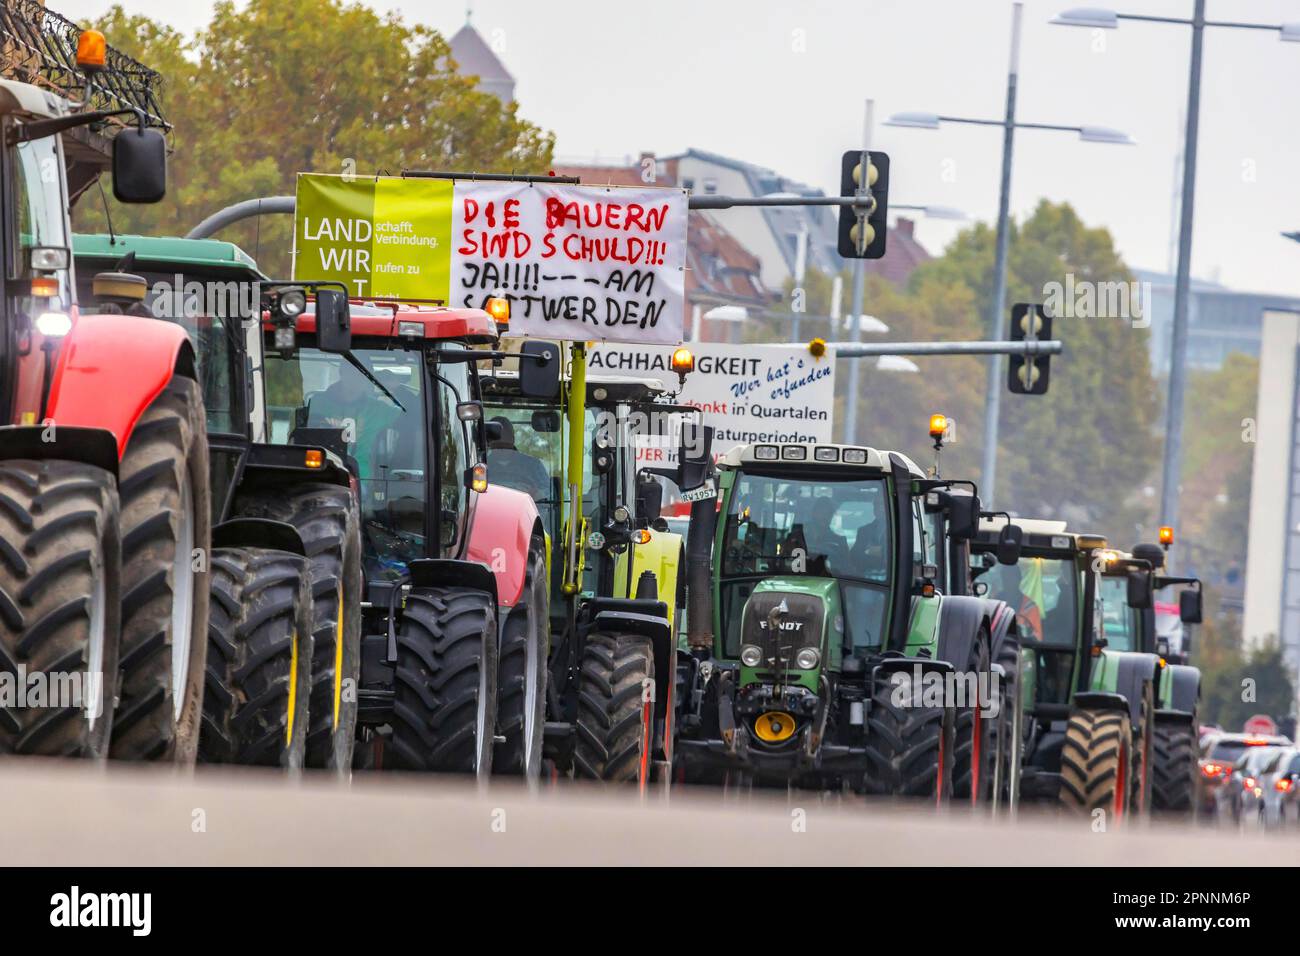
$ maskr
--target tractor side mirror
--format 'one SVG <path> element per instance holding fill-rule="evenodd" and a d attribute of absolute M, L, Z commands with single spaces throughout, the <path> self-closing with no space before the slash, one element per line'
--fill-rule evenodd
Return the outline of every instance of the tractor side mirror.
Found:
<path fill-rule="evenodd" d="M 712 427 L 706 426 L 691 422 L 684 422 L 682 426 L 681 441 L 678 456 L 678 472 L 676 482 L 681 491 L 690 491 L 704 485 L 712 465 L 711 449 L 714 431 Z"/>
<path fill-rule="evenodd" d="M 662 511 L 663 487 L 653 476 L 647 473 L 638 474 L 636 490 L 636 516 L 640 525 L 649 526 L 659 520 Z"/>
<path fill-rule="evenodd" d="M 1203 595 L 1199 588 L 1182 590 L 1179 599 L 1179 617 L 1182 622 L 1188 624 L 1200 624 L 1203 619 Z"/>
<path fill-rule="evenodd" d="M 560 350 L 557 343 L 542 341 L 526 341 L 521 345 L 519 365 L 519 383 L 521 394 L 526 398 L 553 399 L 558 395 L 560 383 Z"/>
<path fill-rule="evenodd" d="M 996 549 L 996 556 L 998 564 L 1007 565 L 1013 565 L 1018 563 L 1021 553 L 1023 538 L 1022 529 L 1017 525 L 1006 523 L 999 534 Z"/>
<path fill-rule="evenodd" d="M 120 202 L 139 204 L 156 203 L 165 197 L 167 173 L 166 143 L 161 131 L 141 127 L 123 129 L 113 140 L 112 149 L 113 196 Z"/>
<path fill-rule="evenodd" d="M 539 433 L 555 433 L 560 431 L 560 418 L 559 413 L 553 410 L 538 409 L 532 413 L 530 423 L 533 431 Z"/>
<path fill-rule="evenodd" d="M 950 537 L 960 540 L 971 540 L 977 535 L 980 511 L 980 501 L 977 495 L 954 495 L 948 495 L 948 532 Z"/>
<path fill-rule="evenodd" d="M 1126 598 L 1128 607 L 1139 610 L 1145 610 L 1151 608 L 1153 601 L 1153 579 L 1151 573 L 1141 570 L 1130 570 L 1127 574 L 1127 591 Z"/>
<path fill-rule="evenodd" d="M 340 290 L 328 288 L 317 288 L 315 292 L 315 311 L 317 331 L 317 346 L 323 353 L 342 354 L 350 350 L 352 333 L 350 321 L 350 306 L 346 295 Z"/>

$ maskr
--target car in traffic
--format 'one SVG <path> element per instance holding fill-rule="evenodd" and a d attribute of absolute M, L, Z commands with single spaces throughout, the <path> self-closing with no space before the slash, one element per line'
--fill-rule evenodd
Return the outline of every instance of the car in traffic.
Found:
<path fill-rule="evenodd" d="M 1249 751 L 1259 747 L 1291 745 L 1289 738 L 1278 736 L 1264 736 L 1241 733 L 1214 733 L 1205 735 L 1201 738 L 1199 759 L 1199 790 L 1197 804 L 1199 812 L 1207 816 L 1214 816 L 1219 806 L 1219 796 L 1232 774 L 1236 763 Z"/>
<path fill-rule="evenodd" d="M 1262 782 L 1262 822 L 1266 828 L 1289 829 L 1300 829 L 1300 748 L 1293 747 L 1284 749 L 1273 770 L 1265 776 Z"/>
<path fill-rule="evenodd" d="M 1215 793 L 1215 818 L 1220 824 L 1237 825 L 1247 822 L 1258 822 L 1263 791 L 1261 783 L 1262 779 L 1275 765 L 1284 750 L 1282 746 L 1271 744 L 1248 746 L 1236 760 L 1223 784 Z"/>

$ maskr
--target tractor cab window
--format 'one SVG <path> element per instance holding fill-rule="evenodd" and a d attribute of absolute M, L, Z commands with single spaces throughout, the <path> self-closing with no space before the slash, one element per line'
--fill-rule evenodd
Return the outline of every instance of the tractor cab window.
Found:
<path fill-rule="evenodd" d="M 979 579 L 989 584 L 988 596 L 1005 602 L 1016 612 L 1022 640 L 1073 649 L 1077 622 L 1079 574 L 1072 558 L 1026 556 L 1015 565 L 996 565 Z"/>
<path fill-rule="evenodd" d="M 1139 651 L 1140 630 L 1139 611 L 1130 608 L 1127 603 L 1127 582 L 1125 576 L 1103 575 L 1099 579 L 1100 614 L 1103 627 L 1103 635 L 1111 649 L 1119 651 Z"/>
<path fill-rule="evenodd" d="M 324 353 L 312 348 L 299 348 L 287 362 L 271 349 L 266 354 L 267 401 L 273 443 L 322 445 L 342 455 L 359 480 L 364 564 L 368 579 L 395 579 L 405 573 L 408 561 L 425 556 L 425 474 L 427 455 L 421 352 L 377 348 L 352 350 L 357 366 L 342 355 Z M 460 428 L 453 403 L 452 421 Z M 463 479 L 463 471 L 455 476 L 458 488 Z"/>
<path fill-rule="evenodd" d="M 490 482 L 525 492 L 535 499 L 546 530 L 554 542 L 560 541 L 566 464 L 562 415 L 558 409 L 517 403 L 486 405 L 484 418 L 501 426 L 501 436 L 488 444 L 487 458 Z"/>
<path fill-rule="evenodd" d="M 63 163 L 59 154 L 56 136 L 48 136 L 20 144 L 9 150 L 7 161 L 11 171 L 11 194 L 8 201 L 12 202 L 16 215 L 16 242 L 11 242 L 7 273 L 10 278 L 26 279 L 34 276 L 30 266 L 30 250 L 34 247 L 56 247 L 71 249 L 63 189 Z M 66 274 L 58 275 L 61 285 L 59 300 L 29 300 L 21 305 L 30 314 L 33 309 L 66 308 L 71 304 Z"/>
<path fill-rule="evenodd" d="M 436 379 L 438 387 L 436 397 L 439 459 L 436 466 L 439 470 L 440 518 L 438 525 L 442 552 L 448 555 L 462 538 L 466 503 L 465 473 L 477 456 L 468 425 L 460 420 L 457 414 L 457 403 L 471 399 L 468 362 L 453 362 L 439 365 Z M 443 347 L 448 350 L 462 350 L 465 346 L 453 344 Z"/>
<path fill-rule="evenodd" d="M 245 360 L 243 323 L 256 320 L 258 307 L 251 279 L 206 278 L 202 275 L 134 269 L 132 273 L 146 279 L 147 287 L 144 302 L 130 307 L 129 311 L 175 323 L 184 328 L 195 350 L 198 377 L 203 394 L 208 432 L 242 434 L 244 430 L 240 411 L 244 403 L 236 388 L 236 364 Z M 78 300 L 82 313 L 92 314 L 106 307 L 119 312 L 120 306 L 103 306 L 93 296 L 93 280 L 97 273 L 115 270 L 116 261 L 78 256 L 77 261 Z"/>

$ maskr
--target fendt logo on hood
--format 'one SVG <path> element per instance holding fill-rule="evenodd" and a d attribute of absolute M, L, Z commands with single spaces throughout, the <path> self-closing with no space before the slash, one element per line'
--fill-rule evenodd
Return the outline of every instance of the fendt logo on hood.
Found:
<path fill-rule="evenodd" d="M 769 628 L 787 632 L 801 631 L 805 625 L 804 621 L 786 619 L 785 615 L 790 612 L 786 602 L 783 598 L 780 603 L 769 611 L 765 618 L 759 618 L 759 628 L 765 630 Z"/>

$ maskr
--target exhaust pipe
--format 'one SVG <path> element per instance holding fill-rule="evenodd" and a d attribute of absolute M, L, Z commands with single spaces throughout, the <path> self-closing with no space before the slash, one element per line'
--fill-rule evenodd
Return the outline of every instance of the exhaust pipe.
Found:
<path fill-rule="evenodd" d="M 692 503 L 687 544 L 687 572 L 688 644 L 693 649 L 710 649 L 713 643 L 712 555 L 713 544 L 718 518 L 718 498 L 708 498 Z"/>

